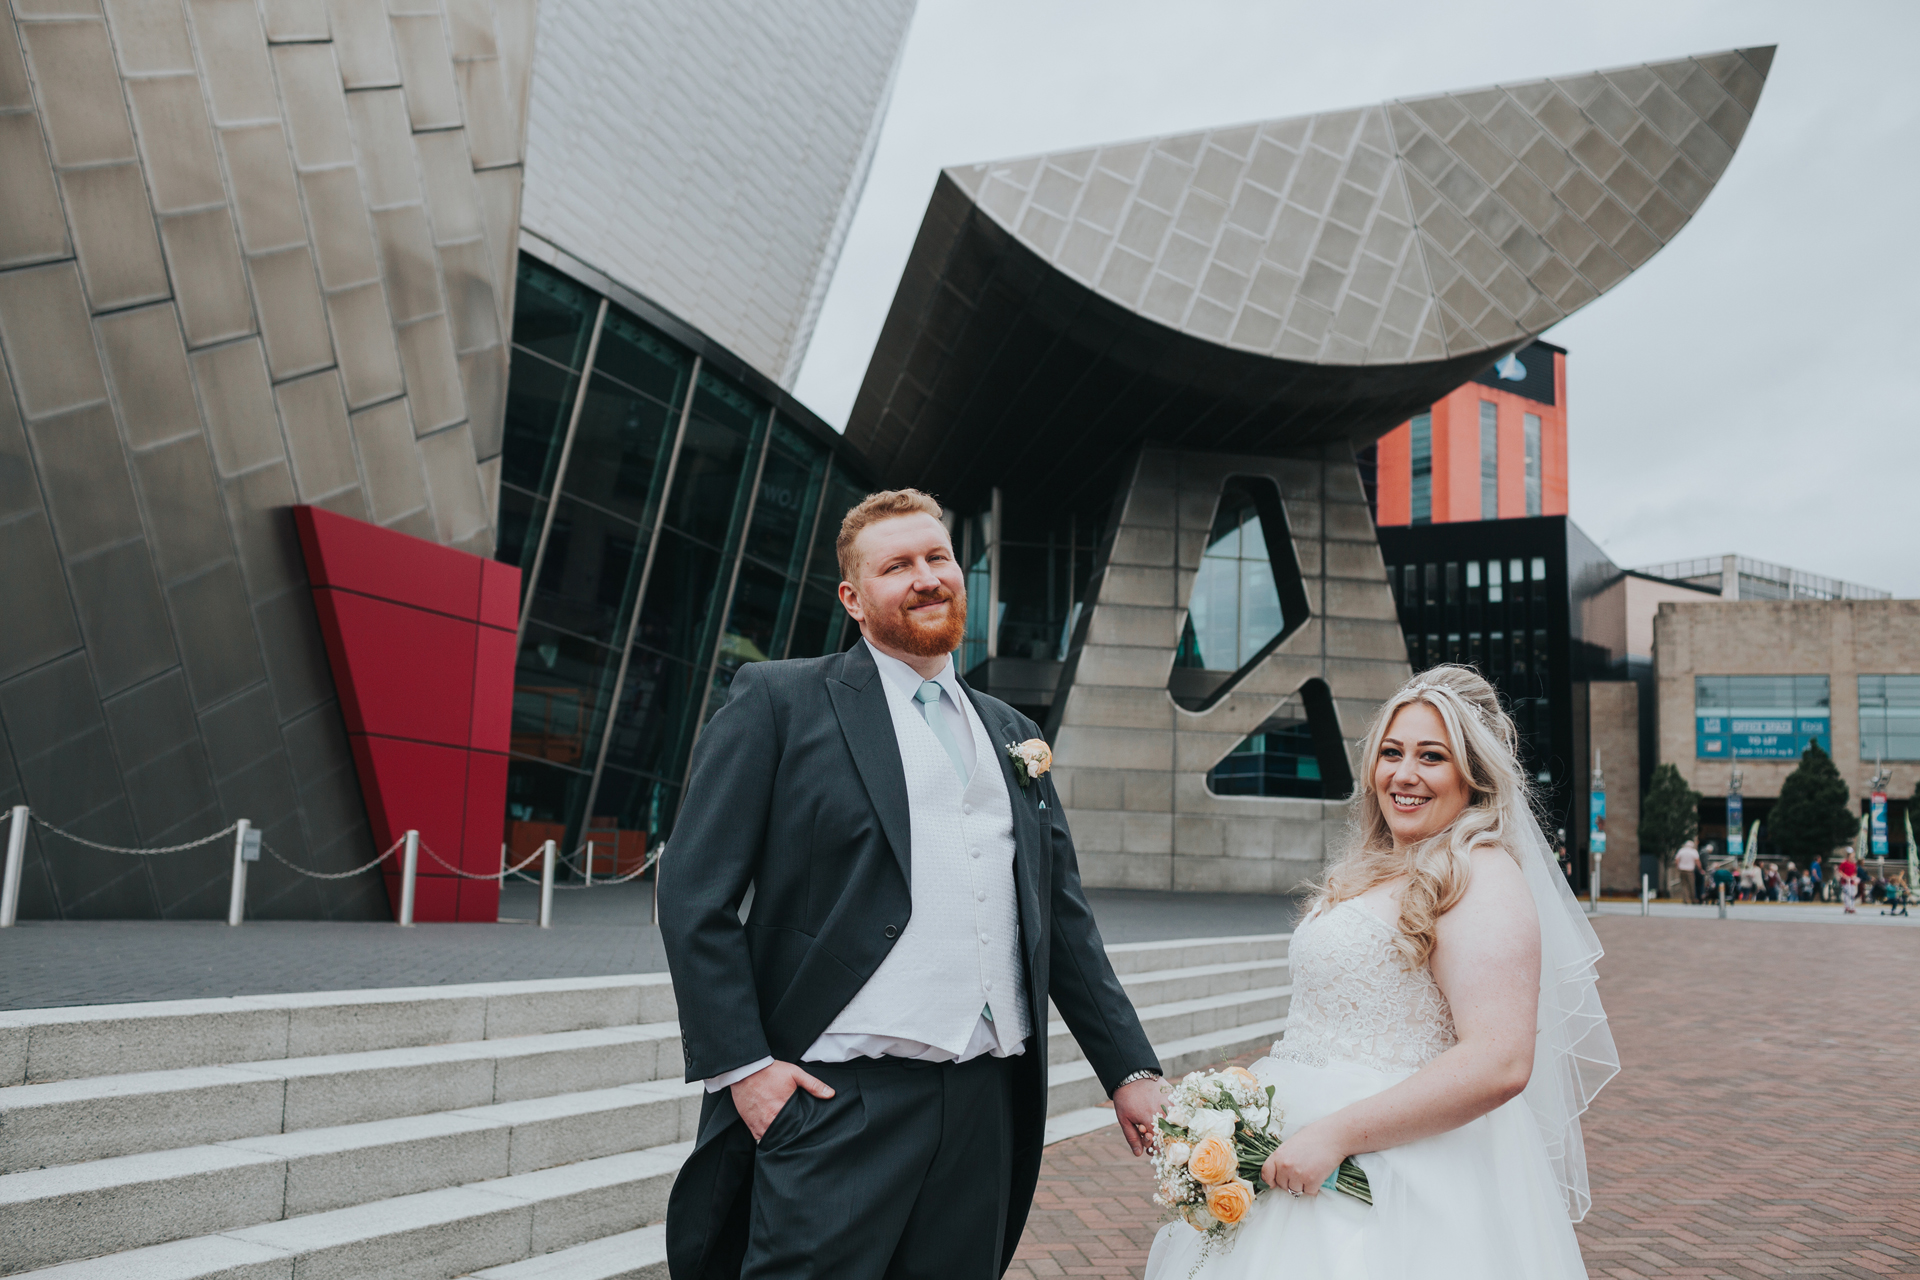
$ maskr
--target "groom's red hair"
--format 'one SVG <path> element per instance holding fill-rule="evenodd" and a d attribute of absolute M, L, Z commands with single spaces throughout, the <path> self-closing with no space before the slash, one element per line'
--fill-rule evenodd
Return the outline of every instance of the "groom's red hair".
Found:
<path fill-rule="evenodd" d="M 860 532 L 871 525 L 886 519 L 915 514 L 927 514 L 938 520 L 943 517 L 943 508 L 933 497 L 917 489 L 908 488 L 876 492 L 869 495 L 847 512 L 841 524 L 836 543 L 836 556 L 843 581 L 854 582 L 858 565 L 855 557 L 854 544 Z"/>

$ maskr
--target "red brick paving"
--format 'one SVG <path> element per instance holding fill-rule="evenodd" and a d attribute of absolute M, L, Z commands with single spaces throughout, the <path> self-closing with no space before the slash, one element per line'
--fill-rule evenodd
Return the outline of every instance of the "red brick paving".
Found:
<path fill-rule="evenodd" d="M 1789 1276 L 1920 1277 L 1920 1011 L 1910 993 L 1920 970 L 1920 930 L 1608 917 L 1597 923 L 1606 947 L 1601 988 L 1624 1065 L 1584 1122 L 1595 1206 L 1577 1231 L 1592 1277 L 1742 1280 Z M 1049 1148 L 1025 1237 L 1008 1276 L 1140 1277 L 1159 1219 L 1147 1169 L 1109 1128 Z"/>

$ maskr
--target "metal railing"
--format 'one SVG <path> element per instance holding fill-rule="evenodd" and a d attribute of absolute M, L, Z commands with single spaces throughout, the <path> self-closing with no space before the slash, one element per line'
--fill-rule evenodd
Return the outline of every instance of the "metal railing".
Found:
<path fill-rule="evenodd" d="M 243 818 L 209 835 L 183 844 L 146 849 L 103 844 L 64 830 L 31 814 L 28 805 L 16 805 L 10 809 L 4 872 L 0 879 L 0 929 L 15 926 L 28 829 L 35 824 L 47 833 L 99 851 L 129 856 L 162 856 L 209 845 L 231 834 L 234 839 L 227 924 L 236 927 L 244 922 L 248 864 L 259 860 L 264 852 L 295 873 L 317 880 L 342 880 L 374 870 L 397 852 L 402 852 L 400 898 L 397 923 L 403 928 L 414 925 L 420 852 L 456 877 L 500 883 L 541 861 L 539 927 L 551 928 L 554 890 L 602 887 L 630 882 L 658 865 L 666 847 L 662 842 L 634 871 L 595 882 L 592 873 L 593 843 L 587 842 L 572 852 L 588 855 L 584 870 L 550 838 L 520 863 L 509 866 L 506 846 L 502 846 L 501 871 L 488 874 L 468 871 L 449 863 L 423 842 L 417 829 L 409 829 L 375 859 L 344 872 L 318 872 L 289 861 L 265 842 L 261 831 Z M 562 864 L 585 876 L 582 884 L 556 885 L 556 868 Z M 658 878 L 656 874 L 653 907 L 653 922 L 658 923 Z"/>

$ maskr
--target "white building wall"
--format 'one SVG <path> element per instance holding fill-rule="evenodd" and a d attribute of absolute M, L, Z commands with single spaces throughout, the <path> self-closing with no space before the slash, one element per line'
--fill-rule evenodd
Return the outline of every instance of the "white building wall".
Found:
<path fill-rule="evenodd" d="M 547 0 L 540 6 L 530 109 L 523 224 L 692 323 L 786 387 L 795 379 L 869 165 L 915 0 L 818 0 L 801 6 L 772 0 L 704 0 L 696 5 L 654 0 Z"/>

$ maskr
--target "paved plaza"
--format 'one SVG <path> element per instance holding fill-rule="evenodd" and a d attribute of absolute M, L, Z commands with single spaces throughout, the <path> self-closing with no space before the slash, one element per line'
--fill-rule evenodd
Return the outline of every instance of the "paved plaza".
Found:
<path fill-rule="evenodd" d="M 1595 1205 L 1578 1233 L 1592 1276 L 1748 1280 L 1785 1276 L 1912 1277 L 1920 1275 L 1920 1029 L 1909 990 L 1920 958 L 1920 931 L 1839 925 L 1622 917 L 1609 914 L 1597 924 L 1606 947 L 1601 984 L 1624 1070 L 1601 1094 L 1584 1125 Z M 1116 1132 L 1108 1128 L 1049 1148 L 1033 1215 L 1010 1276 L 1140 1277 L 1157 1220 L 1147 1167 L 1127 1153 Z"/>
<path fill-rule="evenodd" d="M 0 933 L 0 1009 L 548 978 L 582 977 L 660 971 L 667 967 L 652 915 L 651 884 L 639 883 L 556 890 L 552 928 L 538 929 L 538 885 L 512 882 L 503 890 L 500 925 L 420 924 L 404 930 L 391 923 L 250 922 L 237 929 L 212 921 L 24 922 Z M 1090 890 L 1099 925 L 1108 943 L 1287 932 L 1295 916 L 1296 900 L 1284 897 Z"/>

